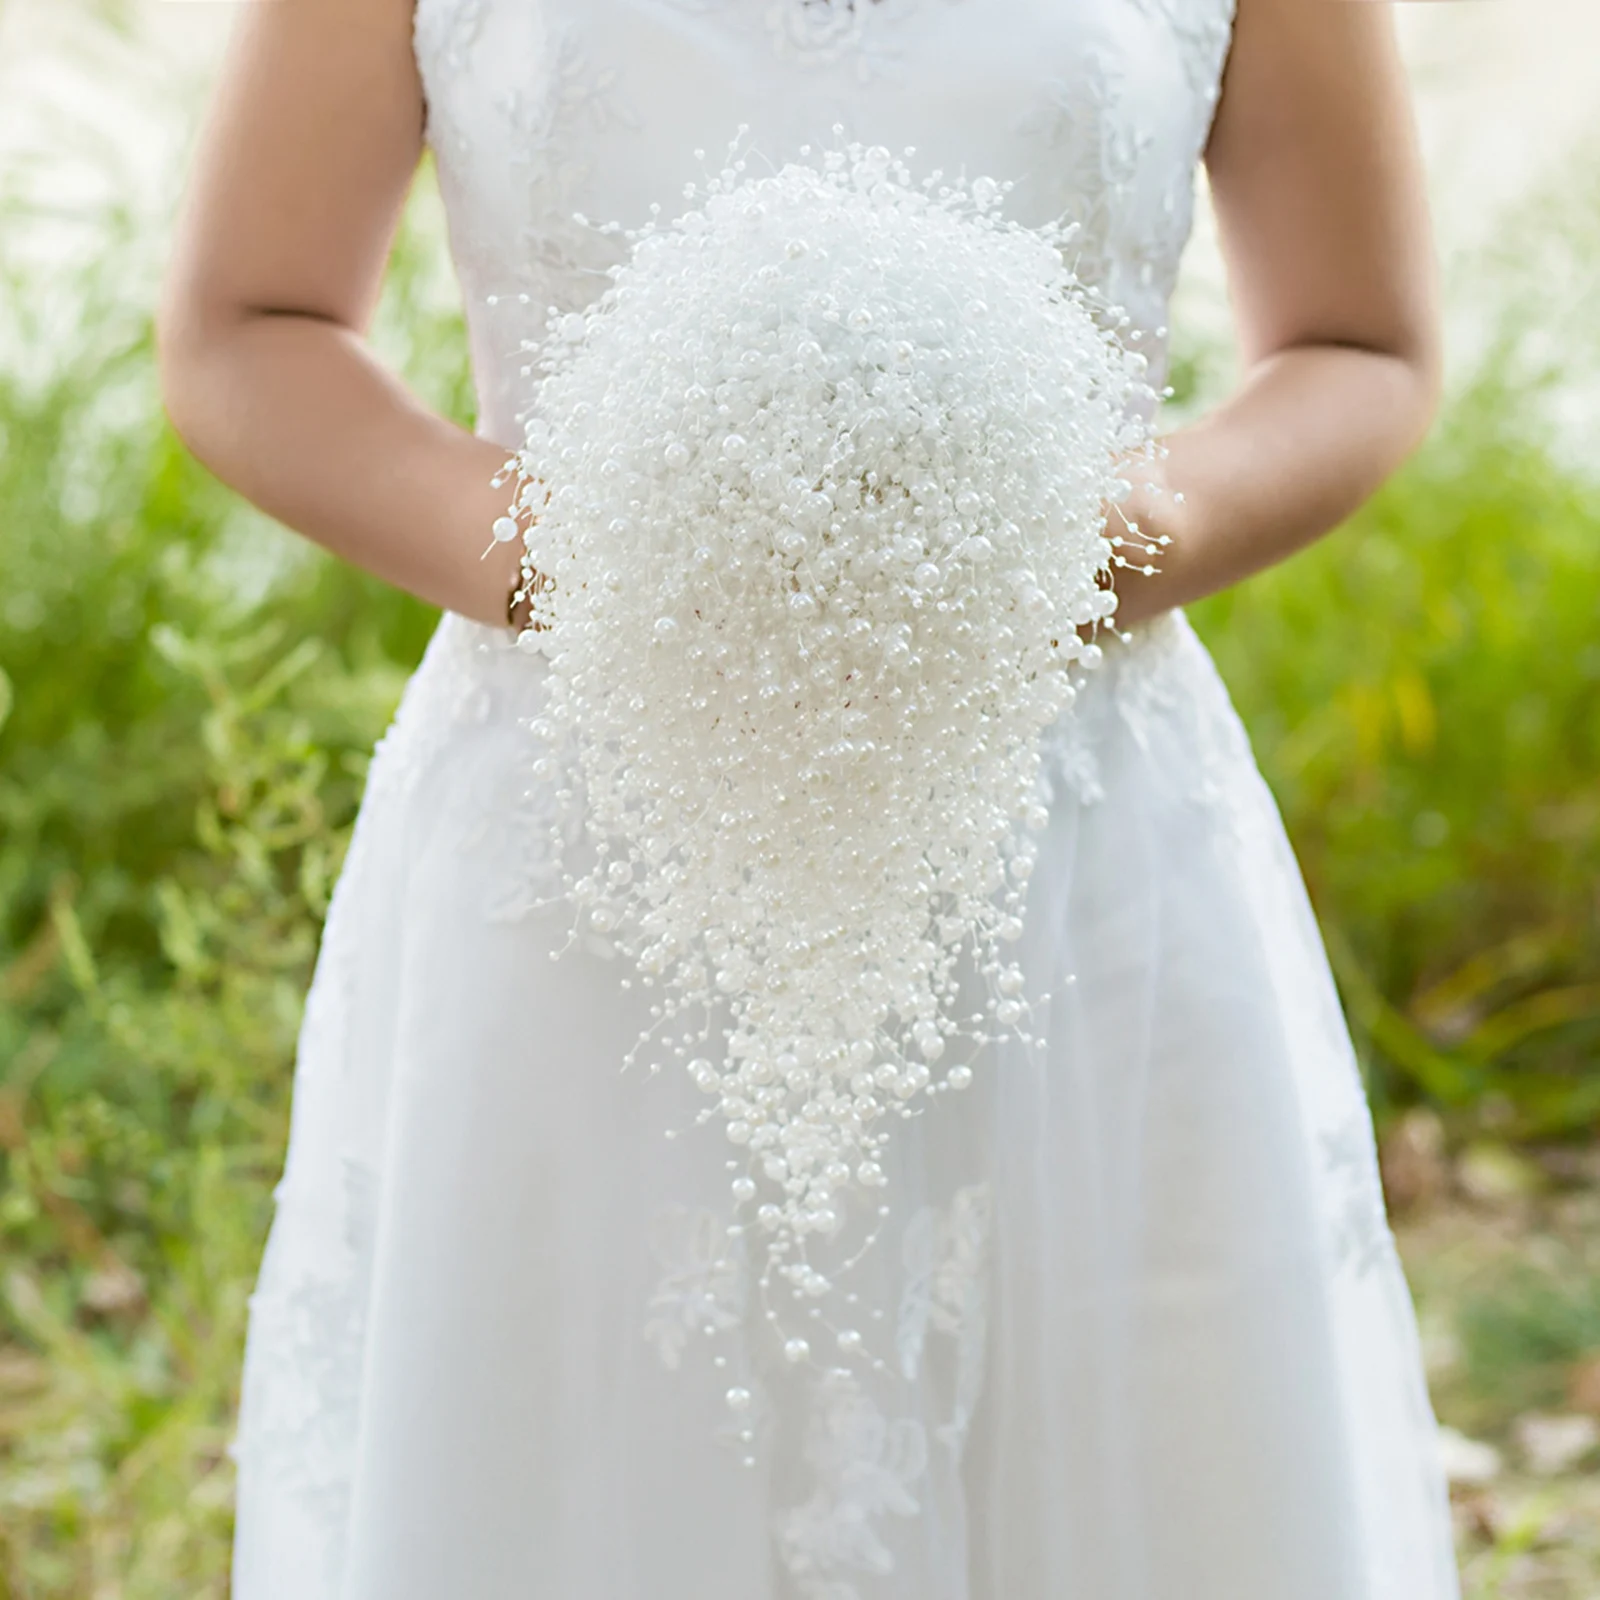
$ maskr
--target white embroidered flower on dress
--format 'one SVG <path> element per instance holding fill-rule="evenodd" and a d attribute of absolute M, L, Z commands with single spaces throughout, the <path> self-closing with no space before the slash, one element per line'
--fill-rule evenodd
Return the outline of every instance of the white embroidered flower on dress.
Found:
<path fill-rule="evenodd" d="M 1361 1277 L 1390 1256 L 1395 1246 L 1383 1195 L 1369 1113 L 1364 1103 L 1353 1105 L 1343 1124 L 1322 1131 L 1323 1168 L 1334 1194 L 1328 1219 L 1337 1270 Z"/>
<path fill-rule="evenodd" d="M 365 1337 L 367 1296 L 377 1211 L 377 1178 L 364 1163 L 348 1156 L 343 1163 L 342 1228 L 337 1261 L 315 1271 L 306 1269 L 290 1281 L 279 1282 L 269 1274 L 251 1297 L 249 1328 L 253 1363 L 247 1370 L 248 1446 L 238 1453 L 242 1467 L 256 1467 L 270 1475 L 302 1511 L 319 1544 L 306 1553 L 333 1579 L 342 1557 L 360 1413 L 362 1351 Z"/>
<path fill-rule="evenodd" d="M 959 1454 L 981 1391 L 987 1330 L 987 1256 L 992 1206 L 992 1188 L 985 1182 L 958 1189 L 946 1214 L 931 1206 L 920 1208 L 908 1225 L 901 1246 L 906 1275 L 900 1303 L 897 1348 L 902 1375 L 911 1382 L 920 1376 L 929 1332 L 943 1333 L 952 1340 L 956 1357 L 950 1420 L 939 1429 L 939 1438 Z"/>
<path fill-rule="evenodd" d="M 817 1485 L 809 1501 L 777 1517 L 774 1529 L 782 1559 L 806 1600 L 861 1600 L 851 1575 L 886 1576 L 894 1570 L 894 1556 L 876 1522 L 885 1516 L 911 1518 L 921 1509 L 914 1487 L 927 1469 L 927 1439 L 921 1424 L 909 1418 L 890 1422 L 850 1375 L 832 1371 L 817 1381 L 805 1455 Z"/>
<path fill-rule="evenodd" d="M 709 1209 L 672 1205 L 657 1217 L 650 1244 L 663 1273 L 649 1302 L 645 1336 L 654 1344 L 666 1368 L 677 1369 L 692 1335 L 716 1333 L 737 1327 L 743 1318 L 746 1300 L 743 1239 L 728 1236 L 726 1223 Z"/>

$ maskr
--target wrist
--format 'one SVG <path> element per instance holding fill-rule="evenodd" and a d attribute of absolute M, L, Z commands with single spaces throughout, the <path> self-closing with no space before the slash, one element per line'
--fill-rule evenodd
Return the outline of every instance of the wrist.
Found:
<path fill-rule="evenodd" d="M 1110 621 L 1117 628 L 1136 626 L 1185 600 L 1183 575 L 1190 544 L 1190 509 L 1186 494 L 1172 482 L 1166 451 L 1154 458 L 1138 457 L 1126 464 L 1131 491 L 1119 504 L 1109 507 L 1107 535 L 1113 539 L 1117 557 L 1105 582 L 1118 596 L 1118 606 Z"/>
<path fill-rule="evenodd" d="M 525 586 L 521 565 L 523 547 L 520 535 L 503 541 L 497 536 L 493 548 L 484 555 L 483 565 L 490 570 L 487 576 L 492 598 L 486 601 L 483 620 L 488 621 L 491 615 L 496 626 L 520 629 L 526 616 L 527 601 L 518 598 Z"/>
<path fill-rule="evenodd" d="M 505 581 L 502 624 L 520 635 L 529 629 L 542 632 L 548 624 L 536 618 L 535 603 L 537 596 L 553 586 L 552 580 L 528 562 L 522 541 L 519 536 L 509 544 L 514 553 L 509 573 Z"/>

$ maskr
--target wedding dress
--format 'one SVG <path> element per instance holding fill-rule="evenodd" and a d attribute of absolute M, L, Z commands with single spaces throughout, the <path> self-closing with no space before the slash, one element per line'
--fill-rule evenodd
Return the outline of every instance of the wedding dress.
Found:
<path fill-rule="evenodd" d="M 568 943 L 547 827 L 559 781 L 529 745 L 545 660 L 518 652 L 509 632 L 445 615 L 380 747 L 327 925 L 300 1037 L 290 1149 L 250 1322 L 238 1440 L 237 1600 L 1455 1600 L 1450 1527 L 1411 1303 L 1383 1210 L 1368 1109 L 1316 924 L 1275 806 L 1211 660 L 1180 612 L 1118 641 L 1046 744 L 1049 812 L 1017 953 L 1036 1001 L 1036 1048 L 992 1042 L 970 1088 L 893 1127 L 885 1225 L 850 1291 L 864 1336 L 890 1359 L 858 1371 L 781 1359 L 756 1311 L 742 1237 L 729 1234 L 728 1146 L 681 1070 L 619 1069 L 651 1014 L 651 992 L 597 933 Z M 1068 213 L 1082 223 L 1080 269 L 1130 312 L 1157 353 L 1231 31 L 1229 0 L 418 0 L 414 35 L 488 437 L 512 447 L 545 312 L 593 299 L 613 245 L 573 215 L 636 225 L 718 162 L 741 123 L 752 151 L 775 161 L 834 132 L 914 152 L 915 168 L 1015 180 L 1005 205 L 1028 223 Z"/>

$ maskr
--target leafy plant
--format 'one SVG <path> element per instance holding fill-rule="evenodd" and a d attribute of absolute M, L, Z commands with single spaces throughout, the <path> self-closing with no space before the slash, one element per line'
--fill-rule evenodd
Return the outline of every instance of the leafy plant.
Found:
<path fill-rule="evenodd" d="M 1528 1136 L 1587 1130 L 1600 1111 L 1600 912 L 1593 893 L 1600 861 L 1600 493 L 1551 457 L 1536 399 L 1501 351 L 1458 393 L 1425 451 L 1344 528 L 1301 556 L 1193 610 L 1241 710 L 1291 830 L 1381 1110 L 1424 1097 L 1466 1120 L 1486 1112 L 1511 1133 Z"/>
<path fill-rule="evenodd" d="M 188 458 L 162 419 L 154 382 L 148 293 L 127 286 L 139 223 L 116 211 L 103 216 L 101 246 L 44 281 L 10 260 L 14 361 L 0 371 L 0 658 L 0 1032 L 0 1591 L 41 1596 L 223 1594 L 233 1494 L 227 1455 L 245 1311 L 286 1140 L 290 1062 L 321 919 L 344 850 L 370 752 L 434 623 L 429 609 L 325 557 L 240 504 Z M 402 228 L 377 335 L 432 403 L 463 415 L 469 395 L 463 330 L 443 285 L 435 190 L 425 178 Z M 10 240 L 29 222 L 12 201 Z"/>

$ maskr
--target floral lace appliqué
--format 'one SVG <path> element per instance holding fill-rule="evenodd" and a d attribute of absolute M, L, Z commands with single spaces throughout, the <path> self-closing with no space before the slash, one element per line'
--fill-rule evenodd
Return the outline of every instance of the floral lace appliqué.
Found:
<path fill-rule="evenodd" d="M 1369 1117 L 1363 1105 L 1354 1109 L 1340 1125 L 1321 1132 L 1323 1170 L 1329 1185 L 1329 1223 L 1336 1269 L 1361 1278 L 1390 1255 L 1395 1247 L 1382 1193 Z"/>
<path fill-rule="evenodd" d="M 894 34 L 925 5 L 956 0 L 769 0 L 765 14 L 772 45 L 778 55 L 807 67 L 819 67 L 851 59 L 856 78 L 865 83 L 884 76 L 899 76 L 901 47 Z"/>
<path fill-rule="evenodd" d="M 693 1335 L 711 1335 L 737 1327 L 743 1319 L 748 1292 L 742 1239 L 728 1237 L 726 1223 L 709 1209 L 672 1205 L 658 1215 L 651 1239 L 652 1250 L 663 1272 L 649 1301 L 645 1337 L 655 1346 L 665 1367 L 676 1370 L 681 1364 L 684 1352 Z"/>
<path fill-rule="evenodd" d="M 1179 42 L 1181 59 L 1190 85 L 1208 108 L 1216 102 L 1220 74 L 1232 33 L 1235 0 L 1131 0 L 1135 7 L 1169 29 Z"/>
<path fill-rule="evenodd" d="M 274 1479 L 296 1502 L 322 1538 L 321 1561 L 331 1579 L 341 1563 L 358 1429 L 368 1284 L 376 1222 L 376 1177 L 365 1164 L 347 1157 L 344 1166 L 342 1257 L 336 1267 L 305 1272 L 288 1283 L 265 1282 L 250 1298 L 251 1424 L 242 1437 L 241 1456 Z"/>
<path fill-rule="evenodd" d="M 1124 213 L 1144 155 L 1153 142 L 1153 135 L 1129 118 L 1126 102 L 1126 65 L 1107 52 L 1095 51 L 1084 56 L 1080 75 L 1071 81 L 1055 77 L 1044 83 L 1041 100 L 1018 117 L 1017 131 L 1037 144 L 1056 166 L 1072 199 L 1068 210 L 1079 227 L 1075 268 L 1087 281 L 1106 283 L 1114 266 L 1116 223 Z M 1176 255 L 1170 242 L 1163 239 L 1152 241 L 1150 255 L 1165 260 Z"/>
<path fill-rule="evenodd" d="M 481 30 L 489 0 L 418 0 L 414 16 L 414 43 L 418 55 L 444 64 L 456 71 L 465 70 L 471 50 Z"/>
<path fill-rule="evenodd" d="M 582 291 L 600 281 L 596 256 L 603 237 L 575 220 L 580 198 L 592 170 L 585 149 L 585 137 L 616 125 L 638 130 L 639 122 L 620 95 L 617 69 L 595 63 L 572 29 L 554 35 L 550 57 L 530 86 L 505 90 L 495 105 L 510 136 L 511 164 L 523 176 L 527 220 L 522 229 L 520 258 L 523 271 L 531 269 L 543 293 L 576 305 L 588 296 Z"/>
<path fill-rule="evenodd" d="M 1076 704 L 1046 731 L 1042 742 L 1041 797 L 1047 805 L 1063 790 L 1082 804 L 1097 804 L 1105 795 L 1101 761 L 1118 735 L 1129 738 L 1142 755 L 1159 761 L 1163 746 L 1175 738 L 1181 742 L 1194 775 L 1185 797 L 1187 803 L 1208 812 L 1235 846 L 1258 842 L 1272 831 L 1272 801 L 1257 768 L 1247 734 L 1211 658 L 1181 611 L 1167 611 L 1138 627 L 1129 642 L 1108 645 L 1105 660 L 1088 681 Z"/>
<path fill-rule="evenodd" d="M 954 1344 L 953 1398 L 949 1420 L 937 1431 L 942 1441 L 959 1454 L 981 1391 L 987 1328 L 987 1250 L 991 1224 L 992 1194 L 989 1184 L 977 1184 L 958 1190 L 947 1213 L 930 1206 L 919 1210 L 908 1225 L 902 1247 L 905 1274 L 898 1319 L 897 1350 L 901 1371 L 907 1381 L 915 1381 L 921 1371 L 930 1331 L 946 1335 Z"/>
<path fill-rule="evenodd" d="M 391 789 L 417 804 L 427 825 L 441 828 L 454 848 L 495 864 L 483 913 L 492 921 L 517 921 L 556 900 L 564 851 L 582 834 L 580 808 L 560 798 L 571 769 L 571 753 L 538 745 L 523 725 L 542 709 L 542 689 L 530 660 L 512 647 L 509 635 L 447 614 L 406 689 L 390 729 L 378 743 L 368 780 L 368 795 Z M 590 936 L 584 942 L 600 956 L 610 955 L 609 943 Z"/>
<path fill-rule="evenodd" d="M 914 1419 L 889 1420 L 851 1376 L 831 1371 L 817 1382 L 804 1457 L 817 1485 L 810 1499 L 776 1518 L 774 1529 L 781 1557 L 805 1600 L 861 1600 L 853 1576 L 886 1576 L 894 1570 L 894 1558 L 878 1524 L 883 1517 L 914 1518 L 921 1508 L 914 1486 L 928 1468 L 926 1430 Z"/>
<path fill-rule="evenodd" d="M 465 71 L 484 22 L 489 0 L 418 0 L 414 14 L 413 37 L 417 60 L 436 64 L 454 75 Z M 446 136 L 464 150 L 468 139 L 460 129 L 453 129 L 447 135 L 437 109 L 430 103 L 427 110 L 428 137 L 435 142 Z"/>

